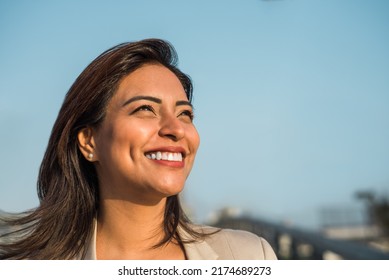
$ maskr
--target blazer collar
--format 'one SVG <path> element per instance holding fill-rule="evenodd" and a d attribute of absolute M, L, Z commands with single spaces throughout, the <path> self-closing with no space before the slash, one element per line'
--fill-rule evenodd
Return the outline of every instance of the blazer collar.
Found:
<path fill-rule="evenodd" d="M 219 258 L 219 256 L 206 240 L 206 239 L 202 240 L 201 240 L 189 243 L 185 243 L 183 244 L 186 255 L 189 261 L 190 260 L 215 260 Z M 191 236 L 185 231 L 181 228 L 179 226 L 178 231 L 178 233 L 182 240 L 191 240 Z M 200 230 L 201 232 L 201 226 L 194 226 L 196 230 Z"/>
<path fill-rule="evenodd" d="M 215 260 L 219 258 L 219 256 L 209 244 L 206 240 L 203 240 L 190 243 L 183 243 L 184 247 L 185 253 L 189 261 L 190 260 Z M 89 242 L 87 252 L 84 259 L 89 260 L 97 260 L 96 253 L 96 243 L 97 223 L 94 223 L 94 229 L 92 237 Z M 191 238 L 188 233 L 179 227 L 178 232 L 180 236 L 183 240 Z"/>

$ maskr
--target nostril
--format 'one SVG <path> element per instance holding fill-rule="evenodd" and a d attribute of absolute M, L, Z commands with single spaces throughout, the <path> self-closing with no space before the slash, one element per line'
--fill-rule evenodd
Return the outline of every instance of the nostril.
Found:
<path fill-rule="evenodd" d="M 178 139 L 176 135 L 171 134 L 167 134 L 163 136 L 166 137 L 174 141 L 177 141 Z"/>
<path fill-rule="evenodd" d="M 178 120 L 170 120 L 163 123 L 159 131 L 159 135 L 162 137 L 168 138 L 174 141 L 177 141 L 185 136 L 185 128 L 180 124 Z"/>

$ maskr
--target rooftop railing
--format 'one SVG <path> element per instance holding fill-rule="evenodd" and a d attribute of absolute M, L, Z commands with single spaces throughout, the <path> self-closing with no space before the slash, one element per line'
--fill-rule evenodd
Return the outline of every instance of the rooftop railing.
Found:
<path fill-rule="evenodd" d="M 307 231 L 265 221 L 244 217 L 238 218 L 221 218 L 214 226 L 224 228 L 228 228 L 246 230 L 254 233 L 265 238 L 271 244 L 279 259 L 314 259 L 318 260 L 325 259 L 369 260 L 389 260 L 389 253 L 370 247 L 368 245 L 350 241 L 331 239 L 325 237 L 319 233 Z"/>

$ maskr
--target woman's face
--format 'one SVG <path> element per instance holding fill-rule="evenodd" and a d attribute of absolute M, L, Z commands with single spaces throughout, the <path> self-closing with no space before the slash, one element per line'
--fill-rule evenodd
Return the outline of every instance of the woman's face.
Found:
<path fill-rule="evenodd" d="M 163 66 L 154 64 L 147 64 L 128 75 L 120 83 L 117 91 L 109 103 L 106 116 L 100 127 L 93 130 L 91 142 L 93 146 L 94 159 L 99 180 L 101 197 L 110 198 L 133 199 L 144 203 L 179 193 L 182 189 L 192 167 L 199 144 L 199 136 L 195 127 L 192 122 L 193 114 L 193 109 L 179 80 L 170 70 Z"/>

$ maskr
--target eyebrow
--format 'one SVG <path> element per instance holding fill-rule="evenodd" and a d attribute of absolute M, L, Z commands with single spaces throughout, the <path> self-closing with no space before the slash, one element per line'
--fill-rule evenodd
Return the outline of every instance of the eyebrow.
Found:
<path fill-rule="evenodd" d="M 141 100 L 147 100 L 160 104 L 162 103 L 162 100 L 158 98 L 150 96 L 136 96 L 134 97 L 129 99 L 123 103 L 122 107 L 124 107 L 129 104 L 136 101 Z"/>
<path fill-rule="evenodd" d="M 122 107 L 124 107 L 133 102 L 141 100 L 146 100 L 154 102 L 158 104 L 162 104 L 162 100 L 158 98 L 151 96 L 136 96 L 129 99 L 123 103 Z M 176 102 L 176 106 L 185 106 L 185 105 L 189 106 L 193 108 L 193 106 L 191 103 L 191 102 L 185 100 L 181 100 Z"/>
<path fill-rule="evenodd" d="M 178 101 L 176 102 L 176 106 L 189 106 L 193 108 L 193 106 L 191 102 L 184 100 L 180 101 Z"/>

